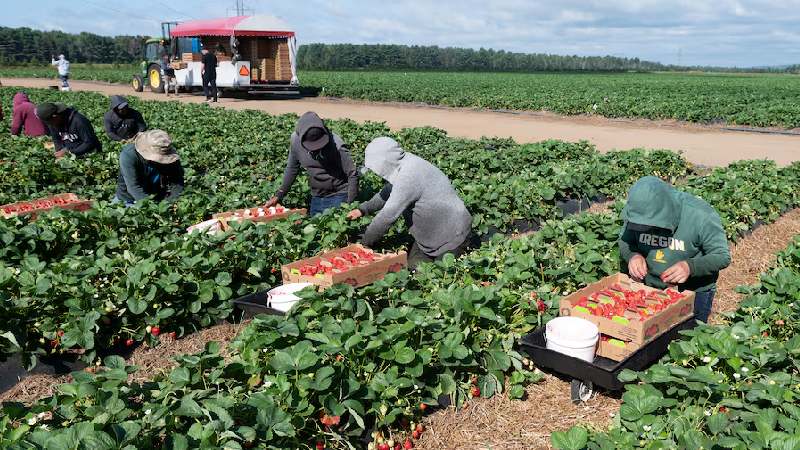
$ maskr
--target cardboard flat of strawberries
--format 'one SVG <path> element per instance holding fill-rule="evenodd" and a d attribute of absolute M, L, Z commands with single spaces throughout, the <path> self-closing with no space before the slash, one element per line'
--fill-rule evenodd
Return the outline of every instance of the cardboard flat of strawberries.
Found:
<path fill-rule="evenodd" d="M 91 209 L 93 204 L 91 200 L 80 199 L 75 193 L 64 193 L 33 200 L 29 201 L 23 201 L 0 206 L 0 214 L 4 217 L 10 217 L 26 215 L 35 220 L 39 214 L 55 209 L 65 209 L 81 211 L 85 211 Z"/>
<path fill-rule="evenodd" d="M 307 209 L 295 209 L 285 208 L 281 206 L 273 207 L 258 207 L 241 209 L 214 214 L 211 218 L 229 221 L 246 220 L 257 222 L 268 222 L 273 220 L 284 219 L 296 214 L 303 216 L 307 214 Z"/>
<path fill-rule="evenodd" d="M 598 351 L 598 355 L 617 360 L 622 359 L 653 339 L 693 316 L 694 299 L 695 295 L 692 291 L 677 292 L 672 290 L 659 290 L 634 281 L 625 274 L 618 273 L 605 278 L 561 299 L 560 304 L 560 315 L 584 318 L 597 325 L 602 336 Z"/>
<path fill-rule="evenodd" d="M 294 283 L 307 282 L 323 287 L 328 287 L 335 284 L 344 283 L 357 287 L 365 286 L 383 278 L 387 273 L 399 271 L 407 265 L 407 253 L 403 251 L 396 253 L 377 253 L 359 244 L 353 244 L 346 247 L 326 252 L 316 256 L 298 261 L 282 266 L 282 277 L 284 283 Z"/>

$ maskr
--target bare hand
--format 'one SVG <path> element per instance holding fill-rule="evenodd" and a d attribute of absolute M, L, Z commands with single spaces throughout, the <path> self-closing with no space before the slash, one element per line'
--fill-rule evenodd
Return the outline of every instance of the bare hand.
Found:
<path fill-rule="evenodd" d="M 637 253 L 633 255 L 629 261 L 628 266 L 628 271 L 631 277 L 637 280 L 643 280 L 647 274 L 648 270 L 647 264 L 645 259 L 642 255 Z"/>
<path fill-rule="evenodd" d="M 59 159 L 65 156 L 67 152 L 66 150 L 59 150 L 54 153 L 55 158 L 58 159 Z"/>
<path fill-rule="evenodd" d="M 360 218 L 364 215 L 363 214 L 359 209 L 354 209 L 347 214 L 347 219 L 351 220 L 355 220 Z"/>
<path fill-rule="evenodd" d="M 680 285 L 686 282 L 691 274 L 691 269 L 686 261 L 680 261 L 663 272 L 660 279 L 665 283 Z"/>
<path fill-rule="evenodd" d="M 277 197 L 274 196 L 268 200 L 265 204 L 264 206 L 268 208 L 274 206 L 276 206 L 278 203 L 279 202 Z"/>

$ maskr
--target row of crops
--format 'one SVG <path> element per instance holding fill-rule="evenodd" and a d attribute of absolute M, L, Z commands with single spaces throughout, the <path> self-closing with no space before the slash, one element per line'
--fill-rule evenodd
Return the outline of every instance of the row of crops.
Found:
<path fill-rule="evenodd" d="M 797 75 L 756 74 L 638 73 L 610 74 L 545 74 L 350 71 L 302 71 L 299 76 L 304 87 L 320 91 L 320 95 L 374 101 L 410 102 L 459 107 L 537 111 L 542 110 L 568 115 L 587 114 L 615 118 L 669 119 L 702 123 L 723 123 L 761 127 L 800 128 L 800 79 Z M 87 66 L 75 65 L 73 71 L 74 78 L 127 84 L 138 68 L 134 66 Z M 54 77 L 54 69 L 50 67 L 0 67 L 0 77 Z"/>
<path fill-rule="evenodd" d="M 617 270 L 615 243 L 620 224 L 616 215 L 601 214 L 562 219 L 554 204 L 560 196 L 620 195 L 639 176 L 653 173 L 686 185 L 719 208 L 730 238 L 760 222 L 771 222 L 784 210 L 798 205 L 799 165 L 779 169 L 767 162 L 743 162 L 702 177 L 692 175 L 685 161 L 670 152 L 622 152 L 599 156 L 589 145 L 553 142 L 521 146 L 505 140 L 453 141 L 437 130 L 416 128 L 396 135 L 407 148 L 437 162 L 451 177 L 475 214 L 477 228 L 508 227 L 518 220 L 548 220 L 536 235 L 516 240 L 494 239 L 462 259 L 447 259 L 411 275 L 404 271 L 359 291 L 340 286 L 312 296 L 286 317 L 260 317 L 238 336 L 231 359 L 225 361 L 212 343 L 203 354 L 181 357 L 179 367 L 163 378 L 141 384 L 126 383 L 128 368 L 120 357 L 107 357 L 99 374 L 80 374 L 54 397 L 27 408 L 9 403 L 2 408 L 0 443 L 5 448 L 244 448 L 312 448 L 318 441 L 331 448 L 361 447 L 366 429 L 400 429 L 445 394 L 461 405 L 473 392 L 473 378 L 482 396 L 491 396 L 509 386 L 512 397 L 522 396 L 522 385 L 538 377 L 523 368 L 513 346 L 517 337 L 558 312 L 552 306 L 560 294 Z M 187 171 L 188 189 L 176 205 L 150 204 L 126 210 L 103 204 L 88 214 L 58 213 L 33 222 L 7 220 L 0 222 L 0 295 L 3 321 L 0 344 L 4 356 L 20 353 L 29 358 L 70 348 L 85 348 L 87 360 L 127 339 L 155 341 L 147 325 L 183 334 L 230 315 L 230 298 L 280 283 L 276 269 L 283 263 L 350 240 L 363 224 L 347 223 L 338 211 L 314 219 L 261 226 L 243 225 L 224 236 L 184 235 L 184 227 L 217 211 L 265 199 L 276 189 L 293 118 L 160 103 L 139 103 L 152 124 L 175 134 Z M 80 161 L 53 161 L 38 141 L 0 137 L 4 202 L 53 192 L 74 191 L 96 198 L 110 198 L 116 174 L 116 157 L 107 141 L 107 154 Z M 352 144 L 357 161 L 371 136 L 388 132 L 380 124 L 330 123 Z M 99 117 L 107 101 L 98 95 L 72 94 L 66 97 L 93 118 Z M 530 183 L 499 184 L 528 170 L 542 174 L 535 183 L 553 193 L 529 198 Z M 468 200 L 488 178 L 508 190 L 510 200 L 500 203 L 490 188 Z M 290 206 L 304 204 L 306 192 L 299 188 L 288 198 Z M 404 235 L 396 229 L 387 246 L 400 245 Z M 738 199 L 733 202 L 713 197 L 720 191 Z M 362 185 L 374 191 L 379 182 L 368 178 Z M 36 100 L 58 94 L 37 90 Z M 540 303 L 527 294 L 535 289 Z"/>

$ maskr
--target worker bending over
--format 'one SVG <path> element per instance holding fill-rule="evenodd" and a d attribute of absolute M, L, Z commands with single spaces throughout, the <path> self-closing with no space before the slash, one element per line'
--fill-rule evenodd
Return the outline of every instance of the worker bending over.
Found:
<path fill-rule="evenodd" d="M 62 103 L 41 103 L 36 108 L 36 115 L 46 125 L 54 145 L 56 158 L 61 158 L 69 152 L 79 158 L 84 157 L 96 151 L 100 151 L 102 147 L 89 120 L 75 109 L 68 107 Z"/>
<path fill-rule="evenodd" d="M 321 118 L 315 112 L 306 112 L 298 121 L 295 132 L 291 136 L 289 153 L 282 184 L 274 196 L 266 204 L 267 208 L 280 203 L 291 188 L 301 167 L 307 171 L 311 193 L 310 215 L 320 214 L 327 209 L 337 207 L 345 202 L 354 202 L 358 194 L 358 172 L 351 157 L 350 152 L 343 140 L 325 126 Z"/>
<path fill-rule="evenodd" d="M 628 274 L 634 279 L 643 280 L 646 285 L 660 289 L 676 286 L 678 290 L 695 290 L 695 318 L 706 323 L 710 314 L 720 271 L 729 265 L 731 260 L 727 239 L 718 214 L 708 203 L 690 194 L 677 190 L 657 177 L 649 176 L 640 179 L 630 189 L 627 203 L 622 213 L 624 223 L 619 242 L 620 256 L 627 265 Z"/>
<path fill-rule="evenodd" d="M 114 203 L 123 202 L 127 207 L 144 198 L 150 198 L 156 201 L 166 200 L 173 201 L 179 197 L 184 187 L 184 173 L 179 156 L 168 134 L 161 130 L 150 130 L 138 134 L 132 143 L 124 146 L 119 156 L 120 171 Z"/>
<path fill-rule="evenodd" d="M 18 136 L 24 131 L 25 136 L 36 137 L 45 135 L 46 131 L 44 123 L 36 116 L 36 106 L 31 102 L 26 94 L 22 92 L 18 92 L 13 98 L 13 116 L 10 131 L 11 135 Z"/>
<path fill-rule="evenodd" d="M 458 256 L 464 253 L 473 243 L 475 236 L 471 230 L 472 218 L 447 177 L 436 167 L 427 161 L 413 154 L 404 151 L 396 141 L 387 137 L 380 137 L 370 142 L 365 153 L 365 168 L 377 174 L 387 182 L 381 191 L 347 215 L 350 220 L 378 212 L 366 229 L 362 241 L 365 246 L 371 246 L 382 238 L 395 221 L 402 215 L 415 241 L 408 254 L 408 266 L 413 269 L 423 262 L 438 260 L 448 253 Z"/>
<path fill-rule="evenodd" d="M 110 109 L 104 114 L 104 128 L 109 138 L 114 141 L 126 141 L 132 139 L 140 132 L 147 130 L 147 126 L 141 114 L 136 110 L 130 107 L 126 98 L 118 95 L 110 96 Z"/>

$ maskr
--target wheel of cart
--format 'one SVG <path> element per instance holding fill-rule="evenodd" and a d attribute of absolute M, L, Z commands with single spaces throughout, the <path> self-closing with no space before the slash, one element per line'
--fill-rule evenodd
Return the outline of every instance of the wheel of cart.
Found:
<path fill-rule="evenodd" d="M 571 378 L 570 391 L 570 396 L 573 403 L 580 404 L 589 401 L 596 393 L 597 387 L 610 391 L 621 391 L 625 384 L 618 379 L 618 375 L 625 369 L 640 371 L 645 369 L 656 362 L 666 353 L 669 343 L 679 337 L 681 331 L 694 328 L 697 323 L 693 317 L 676 325 L 671 329 L 652 340 L 627 358 L 621 361 L 615 361 L 601 357 L 596 357 L 593 364 L 546 348 L 546 342 L 544 334 L 544 326 L 521 338 L 519 344 L 521 352 L 526 354 L 539 368 L 548 369 Z"/>

